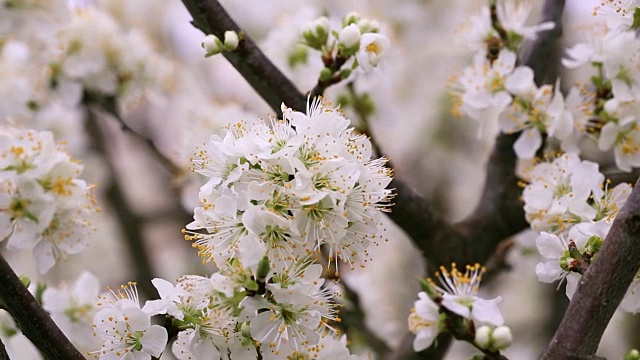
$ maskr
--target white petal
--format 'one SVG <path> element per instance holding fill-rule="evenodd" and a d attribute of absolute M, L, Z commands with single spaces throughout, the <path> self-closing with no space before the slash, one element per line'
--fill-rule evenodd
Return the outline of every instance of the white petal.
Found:
<path fill-rule="evenodd" d="M 539 281 L 547 283 L 551 283 L 555 281 L 560 279 L 564 273 L 564 270 L 560 267 L 559 260 L 549 260 L 537 264 L 535 270 Z"/>
<path fill-rule="evenodd" d="M 571 272 L 566 278 L 567 283 L 566 284 L 566 294 L 569 299 L 572 299 L 582 275 L 578 274 L 580 273 Z"/>
<path fill-rule="evenodd" d="M 541 255 L 546 258 L 551 259 L 559 259 L 562 255 L 566 249 L 565 242 L 556 235 L 544 232 L 543 232 L 536 238 L 536 245 Z"/>
<path fill-rule="evenodd" d="M 491 300 L 487 300 L 479 298 L 475 299 L 472 306 L 472 317 L 480 323 L 497 326 L 504 324 L 504 320 L 499 310 L 498 305 L 502 300 L 501 296 Z"/>
<path fill-rule="evenodd" d="M 144 334 L 140 341 L 143 347 L 143 351 L 149 354 L 154 357 L 159 357 L 164 350 L 167 344 L 168 336 L 166 329 L 164 327 L 157 325 L 152 325 Z"/>
<path fill-rule="evenodd" d="M 542 138 L 540 132 L 535 128 L 532 128 L 525 130 L 514 144 L 514 150 L 519 159 L 532 159 L 535 155 L 536 151 L 539 149 L 542 144 Z"/>

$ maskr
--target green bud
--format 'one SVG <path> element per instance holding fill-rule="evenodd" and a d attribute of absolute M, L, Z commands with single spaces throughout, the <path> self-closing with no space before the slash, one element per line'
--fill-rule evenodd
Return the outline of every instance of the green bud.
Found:
<path fill-rule="evenodd" d="M 601 248 L 603 243 L 603 239 L 599 236 L 598 235 L 594 235 L 589 238 L 585 247 L 589 252 L 595 255 L 599 252 Z"/>
<path fill-rule="evenodd" d="M 568 262 L 566 258 L 561 258 L 559 264 L 562 269 L 566 271 L 567 269 L 568 271 Z"/>
<path fill-rule="evenodd" d="M 254 292 L 259 290 L 259 286 L 257 282 L 253 280 L 248 279 L 243 283 L 243 287 L 246 289 Z"/>
<path fill-rule="evenodd" d="M 575 259 L 579 260 L 582 259 L 582 254 L 577 248 L 573 248 L 571 249 L 570 249 L 569 253 L 572 258 Z"/>
<path fill-rule="evenodd" d="M 308 50 L 306 47 L 302 46 L 297 46 L 290 54 L 288 60 L 289 65 L 292 69 L 299 65 L 306 64 L 308 60 Z"/>
<path fill-rule="evenodd" d="M 345 79 L 349 77 L 352 72 L 350 69 L 344 69 L 340 71 L 340 75 L 341 79 Z"/>
<path fill-rule="evenodd" d="M 240 331 L 243 337 L 247 338 L 251 338 L 250 327 L 250 323 L 248 322 L 243 322 L 240 326 Z"/>
<path fill-rule="evenodd" d="M 325 68 L 322 69 L 320 73 L 320 80 L 325 81 L 330 81 L 333 75 L 333 73 L 331 70 L 331 69 L 325 67 Z"/>
<path fill-rule="evenodd" d="M 640 353 L 638 350 L 634 349 L 633 349 L 627 353 L 624 358 L 624 360 L 640 360 Z"/>
<path fill-rule="evenodd" d="M 271 269 L 270 270 L 270 265 L 269 260 L 267 256 L 264 256 L 260 261 L 258 264 L 257 272 L 256 273 L 257 277 L 257 281 L 264 282 L 267 277 L 268 276 Z"/>
<path fill-rule="evenodd" d="M 31 282 L 30 278 L 25 275 L 19 275 L 19 278 L 21 282 L 24 286 L 28 288 L 30 286 Z"/>

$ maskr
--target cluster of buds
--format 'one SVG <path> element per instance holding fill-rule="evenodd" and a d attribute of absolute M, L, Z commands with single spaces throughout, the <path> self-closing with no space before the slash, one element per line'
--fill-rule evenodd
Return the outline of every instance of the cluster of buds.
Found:
<path fill-rule="evenodd" d="M 332 29 L 330 21 L 327 17 L 321 17 L 306 24 L 302 32 L 302 40 L 305 45 L 322 53 L 322 58 L 325 66 L 320 72 L 320 80 L 329 84 L 336 83 L 350 76 L 353 70 L 359 67 L 364 71 L 368 71 L 377 66 L 389 45 L 388 39 L 379 33 L 380 28 L 377 21 L 364 18 L 353 12 L 346 15 L 343 19 L 339 30 Z"/>
<path fill-rule="evenodd" d="M 216 35 L 210 34 L 206 36 L 201 45 L 205 49 L 206 53 L 205 57 L 209 57 L 226 51 L 233 51 L 237 49 L 240 41 L 241 35 L 234 31 L 226 31 L 224 34 L 224 41 L 220 40 Z"/>

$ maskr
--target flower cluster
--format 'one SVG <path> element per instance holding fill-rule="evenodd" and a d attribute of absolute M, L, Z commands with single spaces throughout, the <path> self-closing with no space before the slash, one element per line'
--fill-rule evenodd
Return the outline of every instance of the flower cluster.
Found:
<path fill-rule="evenodd" d="M 451 271 L 442 266 L 437 274 L 439 285 L 429 278 L 424 284 L 425 291 L 418 293 L 419 299 L 415 303 L 408 320 L 409 328 L 412 333 L 416 334 L 413 345 L 414 351 L 420 351 L 430 347 L 437 335 L 443 332 L 451 332 L 459 339 L 480 339 L 474 343 L 480 350 L 495 351 L 502 350 L 510 345 L 510 330 L 503 325 L 504 321 L 497 306 L 502 300 L 501 296 L 490 300 L 486 300 L 477 296 L 481 280 L 485 269 L 478 264 L 467 266 L 465 272 L 458 271 L 454 262 Z M 505 337 L 501 335 L 505 328 L 509 333 L 509 341 L 504 341 Z M 491 338 L 493 332 L 498 341 Z"/>
<path fill-rule="evenodd" d="M 301 356 L 350 358 L 344 339 L 338 338 L 334 325 L 340 321 L 334 299 L 338 291 L 322 278 L 323 268 L 313 260 L 323 256 L 338 269 L 338 259 L 352 268 L 357 264 L 362 266 L 370 258 L 366 249 L 380 238 L 380 210 L 386 210 L 391 193 L 386 187 L 392 179 L 383 159 L 372 160 L 371 144 L 365 136 L 355 134 L 340 111 L 318 98 L 308 105 L 306 114 L 282 106 L 283 119 L 231 124 L 224 138 L 214 135 L 192 161 L 194 170 L 209 179 L 199 192 L 201 205 L 194 210 L 194 222 L 187 225 L 185 238 L 192 241 L 205 262 L 214 262 L 220 270 L 209 277 L 190 275 L 180 278 L 176 287 L 159 278 L 153 281 L 162 299 L 148 302 L 143 309 L 150 314 L 168 314 L 181 330 L 171 350 L 178 359 L 204 359 L 205 354 L 232 354 L 233 358 L 255 358 L 258 353 L 265 359 L 282 359 Z"/>
<path fill-rule="evenodd" d="M 211 354 L 224 354 L 228 352 L 235 358 L 255 359 L 258 351 L 267 359 L 285 359 L 286 354 L 319 351 L 322 343 L 336 338 L 329 323 L 337 320 L 336 305 L 329 300 L 334 294 L 321 278 L 322 266 L 309 260 L 298 263 L 288 271 L 275 273 L 260 265 L 257 269 L 245 268 L 237 259 L 209 277 L 192 275 L 182 276 L 175 287 L 162 279 L 155 279 L 154 283 L 162 299 L 148 302 L 143 309 L 153 314 L 165 313 L 172 316 L 180 332 L 172 347 L 173 354 L 179 359 L 201 359 L 210 358 Z M 342 348 L 349 354 L 343 343 Z"/>
<path fill-rule="evenodd" d="M 6 134 L 0 134 L 0 240 L 8 239 L 7 248 L 11 250 L 32 249 L 37 262 L 38 271 L 43 274 L 49 271 L 57 261 L 64 259 L 66 255 L 78 253 L 86 247 L 94 228 L 88 220 L 90 213 L 97 210 L 91 190 L 92 186 L 77 178 L 83 167 L 63 150 L 61 145 L 54 142 L 53 136 L 50 132 L 18 131 L 8 130 Z"/>
<path fill-rule="evenodd" d="M 529 184 L 525 186 L 523 193 L 525 216 L 534 231 L 561 234 L 566 234 L 573 225 L 584 222 L 594 222 L 605 220 L 609 222 L 613 220 L 631 192 L 631 186 L 624 182 L 610 189 L 606 183 L 604 175 L 599 172 L 598 164 L 585 160 L 581 160 L 576 154 L 564 154 L 549 162 L 540 162 L 526 172 Z"/>
<path fill-rule="evenodd" d="M 371 144 L 365 136 L 356 134 L 349 127 L 349 122 L 338 109 L 330 108 L 326 102 L 316 99 L 310 104 L 306 114 L 283 107 L 284 119 L 251 124 L 239 123 L 232 126 L 224 138 L 213 135 L 206 148 L 198 152 L 193 162 L 194 170 L 210 178 L 199 194 L 202 206 L 195 209 L 194 221 L 187 226 L 187 239 L 193 239 L 204 259 L 222 266 L 234 258 L 239 258 L 246 267 L 255 266 L 266 254 L 273 269 L 283 270 L 312 254 L 319 253 L 321 246 L 327 246 L 330 259 L 341 259 L 353 268 L 356 263 L 362 264 L 368 260 L 367 248 L 379 238 L 379 214 L 388 204 L 390 190 L 385 189 L 391 180 L 390 171 L 384 167 L 385 159 L 371 160 Z"/>
<path fill-rule="evenodd" d="M 331 23 L 327 17 L 321 17 L 305 25 L 302 31 L 303 43 L 311 48 L 322 52 L 322 56 L 325 66 L 321 73 L 321 80 L 329 81 L 336 77 L 340 79 L 345 79 L 350 75 L 352 70 L 359 68 L 366 72 L 377 66 L 383 57 L 389 46 L 389 41 L 385 36 L 379 33 L 379 24 L 374 20 L 366 19 L 355 13 L 349 13 L 343 19 L 340 30 L 332 30 Z"/>

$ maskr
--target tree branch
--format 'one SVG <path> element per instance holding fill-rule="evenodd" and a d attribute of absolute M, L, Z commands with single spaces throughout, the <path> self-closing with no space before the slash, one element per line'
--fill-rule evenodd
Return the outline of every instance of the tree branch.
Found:
<path fill-rule="evenodd" d="M 605 329 L 640 267 L 640 180 L 636 183 L 633 191 L 615 219 L 613 224 L 596 259 L 587 270 L 582 277 L 567 311 L 561 323 L 547 348 L 540 358 L 546 360 L 565 359 L 569 358 L 584 359 L 595 354 Z"/>
<path fill-rule="evenodd" d="M 150 152 L 160 165 L 164 167 L 173 176 L 177 177 L 183 174 L 184 170 L 173 162 L 172 160 L 163 154 L 152 139 L 136 131 L 129 126 L 122 117 L 117 107 L 116 98 L 112 96 L 105 96 L 85 91 L 83 98 L 83 103 L 86 105 L 98 105 L 103 111 L 107 113 L 118 122 L 123 130 L 124 131 L 133 135 L 146 144 L 149 148 Z"/>
<path fill-rule="evenodd" d="M 84 360 L 85 358 L 71 343 L 20 280 L 0 253 L 0 300 L 19 326 L 24 335 L 42 352 L 46 359 L 53 360 Z"/>
<path fill-rule="evenodd" d="M 106 198 L 110 205 L 113 209 L 123 232 L 125 243 L 128 249 L 131 263 L 135 270 L 135 276 L 138 283 L 138 287 L 147 298 L 156 298 L 158 295 L 156 289 L 152 285 L 151 280 L 155 277 L 148 251 L 142 232 L 142 218 L 133 211 L 127 202 L 126 197 L 118 181 L 117 172 L 113 163 L 109 156 L 106 136 L 100 128 L 97 122 L 97 109 L 90 106 L 87 109 L 87 120 L 86 122 L 87 132 L 93 140 L 93 145 L 104 157 L 112 179 L 106 192 Z"/>
<path fill-rule="evenodd" d="M 284 103 L 289 107 L 295 110 L 304 112 L 306 108 L 306 98 L 295 86 L 261 51 L 247 34 L 242 31 L 217 0 L 183 0 L 184 4 L 194 19 L 192 24 L 206 34 L 213 34 L 222 39 L 225 31 L 231 30 L 243 35 L 237 49 L 231 52 L 223 52 L 224 57 L 236 68 L 255 90 L 269 105 L 277 114 L 281 114 L 281 104 Z"/>

